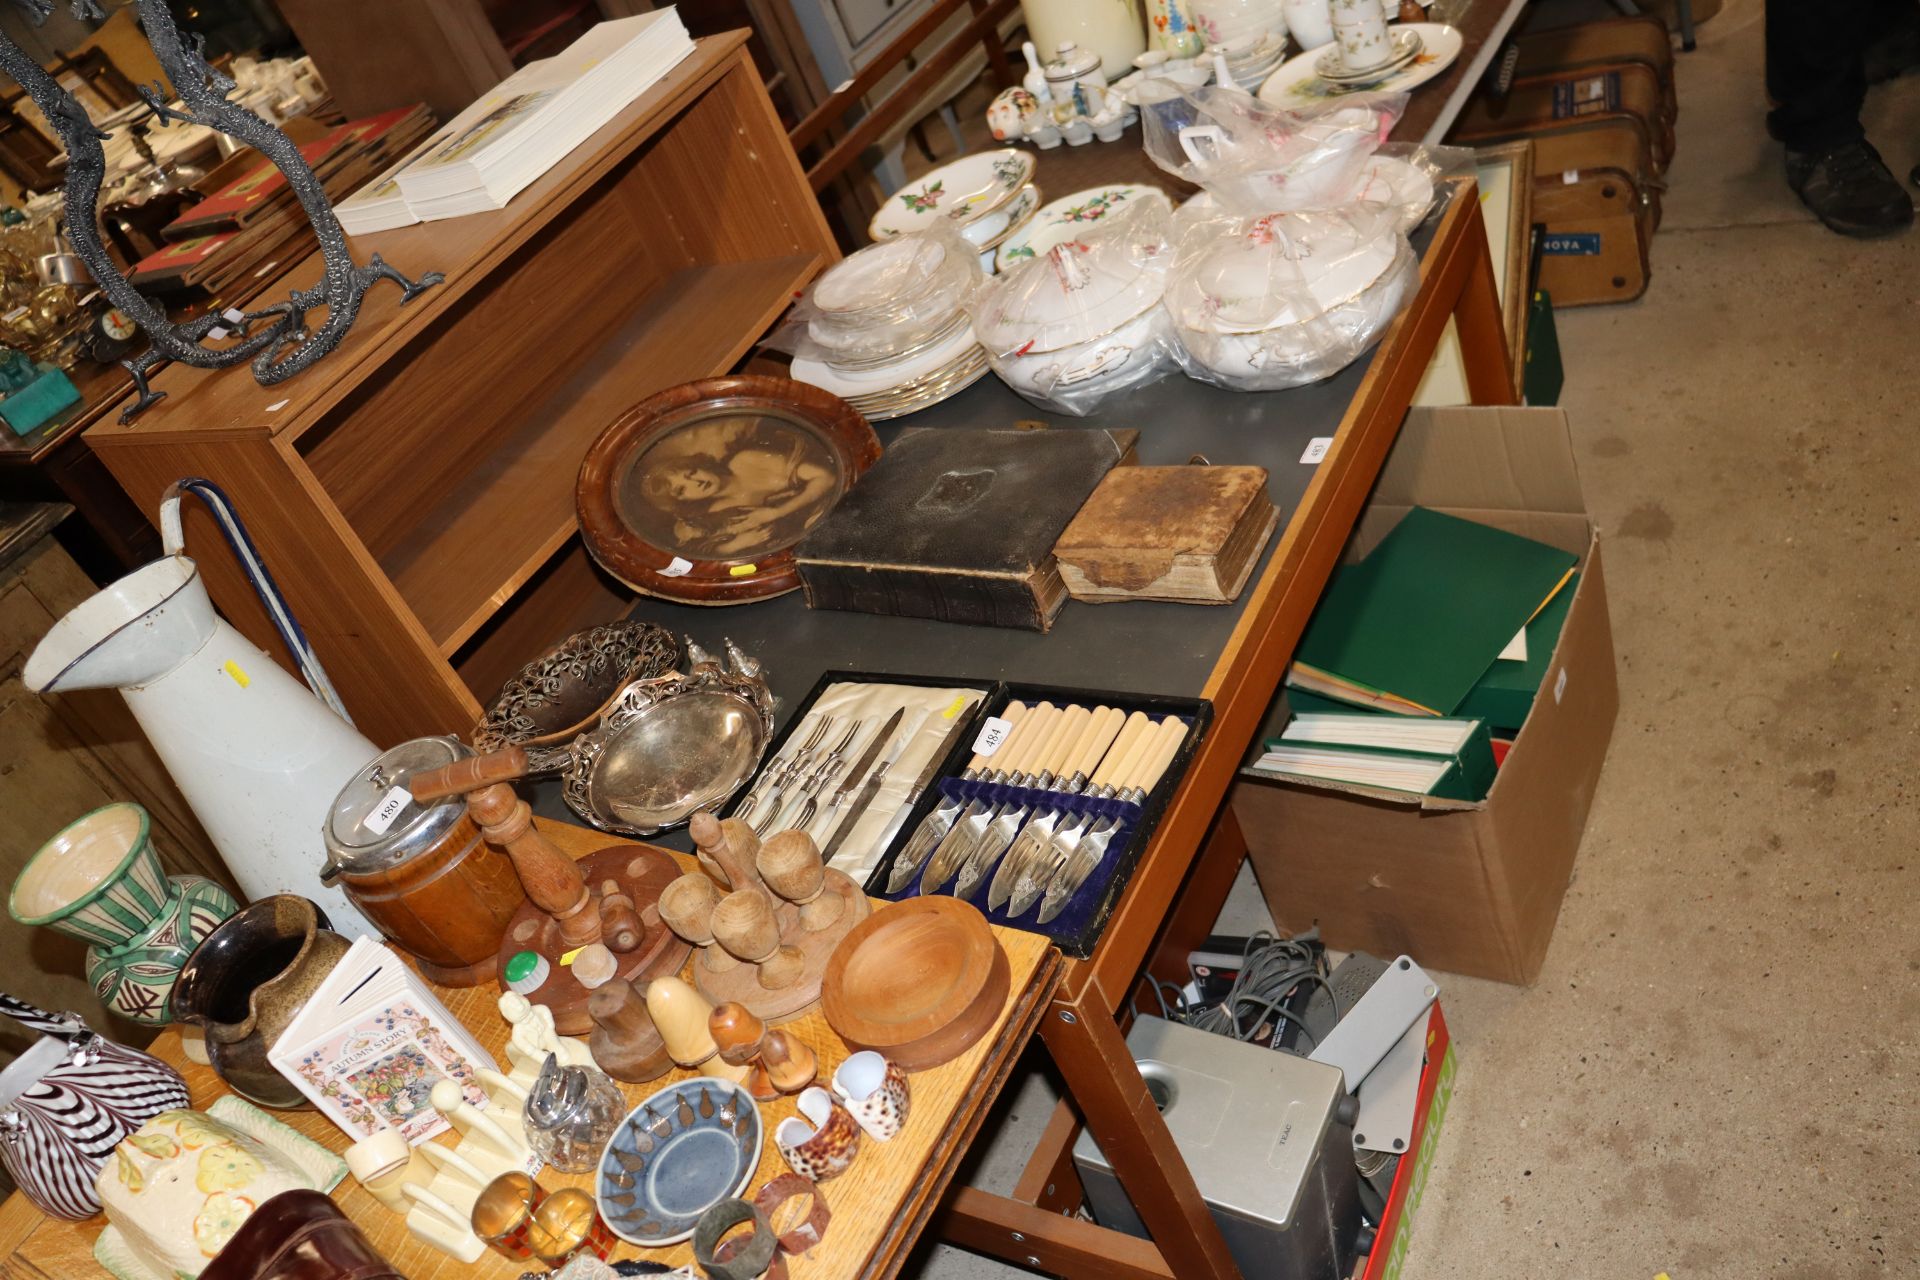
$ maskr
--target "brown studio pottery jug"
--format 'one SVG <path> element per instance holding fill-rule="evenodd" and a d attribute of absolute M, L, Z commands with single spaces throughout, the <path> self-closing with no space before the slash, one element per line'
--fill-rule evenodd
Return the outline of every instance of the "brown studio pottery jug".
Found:
<path fill-rule="evenodd" d="M 347 951 L 350 943 L 330 929 L 327 917 L 310 900 L 293 895 L 275 895 L 243 907 L 201 942 L 182 969 L 172 997 L 175 1019 L 203 1027 L 210 1064 L 235 1092 L 259 1105 L 289 1109 L 308 1105 L 302 1092 L 268 1061 L 268 1052 L 291 1021 Z"/>

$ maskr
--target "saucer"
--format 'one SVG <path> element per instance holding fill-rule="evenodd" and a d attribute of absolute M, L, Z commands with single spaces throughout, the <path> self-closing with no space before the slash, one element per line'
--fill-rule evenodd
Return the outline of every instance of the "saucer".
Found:
<path fill-rule="evenodd" d="M 596 1179 L 596 1198 L 602 1218 L 619 1238 L 644 1247 L 667 1245 L 690 1238 L 701 1215 L 715 1203 L 746 1191 L 762 1154 L 762 1120 L 756 1104 L 745 1091 L 724 1080 L 703 1077 L 679 1082 L 650 1096 L 626 1116 L 602 1155 Z"/>
<path fill-rule="evenodd" d="M 1338 84 L 1356 84 L 1369 83 L 1383 78 L 1411 62 L 1422 52 L 1423 43 L 1417 30 L 1396 28 L 1390 32 L 1391 55 L 1383 64 L 1363 69 L 1352 69 L 1347 67 L 1337 46 L 1325 49 L 1315 61 L 1315 72 L 1321 79 Z"/>

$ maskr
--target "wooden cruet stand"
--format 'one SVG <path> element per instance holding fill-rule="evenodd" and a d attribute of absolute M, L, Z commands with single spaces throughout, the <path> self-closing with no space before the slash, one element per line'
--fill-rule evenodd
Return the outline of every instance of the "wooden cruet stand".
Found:
<path fill-rule="evenodd" d="M 633 844 L 609 845 L 576 862 L 561 854 L 532 824 L 529 806 L 516 795 L 509 782 L 528 772 L 524 749 L 517 746 L 415 776 L 408 787 L 417 802 L 465 794 L 469 812 L 486 840 L 511 858 L 528 898 L 507 926 L 498 955 L 502 968 L 512 955 L 531 949 L 549 962 L 546 980 L 526 998 L 551 1010 L 558 1033 L 578 1037 L 595 1027 L 588 1010 L 589 988 L 574 976 L 570 962 L 582 948 L 602 944 L 615 955 L 615 975 L 643 990 L 653 977 L 678 972 L 691 951 L 661 920 L 658 905 L 661 892 L 680 875 L 680 868 L 665 852 Z"/>

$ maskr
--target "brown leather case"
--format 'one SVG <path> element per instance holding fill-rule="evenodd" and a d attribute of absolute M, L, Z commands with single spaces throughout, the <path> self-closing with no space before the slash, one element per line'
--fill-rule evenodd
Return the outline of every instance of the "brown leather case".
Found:
<path fill-rule="evenodd" d="M 1541 283 L 1558 307 L 1625 301 L 1641 296 L 1650 278 L 1649 244 L 1661 218 L 1661 185 L 1644 150 L 1644 135 L 1625 121 L 1601 119 L 1534 135 L 1533 220 L 1547 227 L 1546 252 L 1542 260 Z"/>
<path fill-rule="evenodd" d="M 1678 115 L 1674 87 L 1674 54 L 1669 29 L 1660 16 L 1643 15 L 1589 22 L 1547 30 L 1517 38 L 1514 42 L 1518 54 L 1514 71 L 1518 78 L 1532 79 L 1587 68 L 1633 62 L 1645 64 L 1659 76 L 1667 101 L 1669 116 Z"/>
<path fill-rule="evenodd" d="M 1469 105 L 1449 140 L 1467 145 L 1541 135 L 1582 123 L 1606 120 L 1624 121 L 1641 133 L 1655 174 L 1663 174 L 1674 150 L 1673 121 L 1659 74 L 1645 63 L 1628 62 L 1598 65 L 1540 77 L 1517 79 L 1504 101 L 1482 96 Z"/>

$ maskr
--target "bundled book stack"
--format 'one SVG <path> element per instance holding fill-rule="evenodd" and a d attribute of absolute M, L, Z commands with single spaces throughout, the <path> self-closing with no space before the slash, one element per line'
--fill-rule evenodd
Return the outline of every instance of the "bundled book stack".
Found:
<path fill-rule="evenodd" d="M 631 18 L 599 24 L 558 56 L 529 64 L 481 98 L 363 192 L 340 206 L 337 213 L 348 234 L 365 234 L 412 224 L 500 209 L 668 73 L 695 48 L 675 8 L 669 7 Z"/>
<path fill-rule="evenodd" d="M 1550 663 L 1575 592 L 1577 557 L 1554 546 L 1416 505 L 1366 557 L 1338 570 L 1302 638 L 1286 678 L 1293 717 L 1255 765 L 1257 771 L 1462 800 L 1481 800 L 1492 783 L 1497 760 L 1525 720 Z"/>
<path fill-rule="evenodd" d="M 161 230 L 168 245 L 135 265 L 128 276 L 138 287 L 156 290 L 196 287 L 219 294 L 255 275 L 270 274 L 266 264 L 291 263 L 311 252 L 314 242 L 311 227 L 286 176 L 264 155 L 250 151 L 227 163 L 237 170 L 208 197 Z M 417 104 L 339 126 L 303 142 L 299 149 L 331 200 L 339 200 L 367 183 L 372 176 L 413 150 L 432 129 L 433 119 L 426 106 Z"/>
<path fill-rule="evenodd" d="M 358 938 L 270 1049 L 269 1061 L 356 1142 L 384 1129 L 395 1129 L 414 1145 L 449 1128 L 445 1116 L 430 1103 L 434 1086 L 445 1079 L 458 1084 L 467 1103 L 483 1109 L 489 1101 L 478 1071 L 498 1069 L 495 1061 L 419 977 L 385 945 Z"/>

